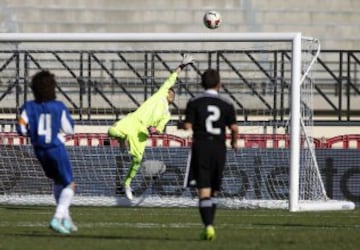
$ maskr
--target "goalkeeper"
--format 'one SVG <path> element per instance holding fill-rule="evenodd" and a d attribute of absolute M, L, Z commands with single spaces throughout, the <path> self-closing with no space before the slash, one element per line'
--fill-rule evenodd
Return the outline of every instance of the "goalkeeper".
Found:
<path fill-rule="evenodd" d="M 126 197 L 131 201 L 133 198 L 131 187 L 131 182 L 140 167 L 146 144 L 148 135 L 160 133 L 164 131 L 166 125 L 171 117 L 169 110 L 169 106 L 173 101 L 175 97 L 175 92 L 172 88 L 175 84 L 178 75 L 185 67 L 193 62 L 193 57 L 187 54 L 183 56 L 182 62 L 179 66 L 168 78 L 162 85 L 158 91 L 149 98 L 133 112 L 128 114 L 126 117 L 116 122 L 109 128 L 108 133 L 109 137 L 115 138 L 122 141 L 127 140 L 129 148 L 129 153 L 131 156 L 131 164 L 124 181 L 124 188 Z"/>

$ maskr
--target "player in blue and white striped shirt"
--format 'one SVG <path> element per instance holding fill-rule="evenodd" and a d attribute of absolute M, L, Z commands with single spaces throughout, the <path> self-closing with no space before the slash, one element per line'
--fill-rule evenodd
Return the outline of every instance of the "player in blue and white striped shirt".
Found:
<path fill-rule="evenodd" d="M 44 171 L 46 176 L 54 181 L 54 194 L 56 202 L 56 211 L 50 223 L 50 228 L 62 234 L 67 234 L 73 231 L 77 231 L 77 227 L 72 221 L 69 210 L 74 195 L 75 185 L 72 173 L 72 167 L 64 143 L 64 137 L 59 133 L 63 132 L 69 134 L 74 134 L 74 123 L 66 106 L 60 101 L 56 100 L 55 90 L 56 84 L 55 76 L 48 71 L 41 71 L 34 75 L 31 82 L 31 86 L 35 100 L 25 102 L 20 110 L 20 114 L 18 118 L 17 130 L 20 135 L 29 137 L 34 148 L 34 151 Z"/>

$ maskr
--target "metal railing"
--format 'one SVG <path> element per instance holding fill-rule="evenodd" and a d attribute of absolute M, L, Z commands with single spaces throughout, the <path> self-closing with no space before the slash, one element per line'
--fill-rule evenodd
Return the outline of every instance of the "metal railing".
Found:
<path fill-rule="evenodd" d="M 169 51 L 148 51 L 92 50 L 83 51 L 79 50 L 13 50 L 0 51 L 0 115 L 16 114 L 22 103 L 32 97 L 29 86 L 30 76 L 39 69 L 49 69 L 57 75 L 58 81 L 58 97 L 66 102 L 79 123 L 91 123 L 95 114 L 100 113 L 108 116 L 103 121 L 118 119 L 120 115 L 133 110 L 155 91 L 165 77 L 171 72 L 174 61 L 168 58 L 170 53 L 178 56 L 179 52 Z M 258 102 L 270 115 L 275 113 L 287 115 L 289 111 L 288 103 L 283 98 L 288 93 L 290 78 L 290 52 L 285 50 L 253 50 L 251 51 L 190 51 L 203 59 L 192 66 L 188 71 L 195 72 L 196 77 L 187 77 L 186 73 L 179 81 L 177 89 L 178 95 L 189 98 L 202 91 L 198 85 L 198 80 L 204 68 L 211 66 L 221 70 L 223 85 L 223 94 L 233 101 L 238 112 L 246 121 L 249 116 L 256 116 L 258 107 L 249 105 L 245 105 L 244 96 Z M 348 50 L 327 50 L 321 52 L 317 62 L 316 78 L 314 93 L 315 97 L 314 118 L 315 124 L 356 126 L 360 125 L 360 78 L 359 74 L 360 62 L 360 51 Z M 176 114 L 183 114 L 184 104 L 175 102 L 172 108 Z M 121 106 L 114 104 L 113 96 L 121 97 L 124 101 Z M 4 118 L 1 123 L 10 122 Z"/>

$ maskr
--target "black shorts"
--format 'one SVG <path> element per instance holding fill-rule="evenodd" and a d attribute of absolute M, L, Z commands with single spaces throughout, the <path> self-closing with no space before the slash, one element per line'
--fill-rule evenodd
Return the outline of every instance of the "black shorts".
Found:
<path fill-rule="evenodd" d="M 226 147 L 224 142 L 204 140 L 197 140 L 193 142 L 191 156 L 190 169 L 188 175 L 188 186 L 195 186 L 199 189 L 200 188 L 210 188 L 214 191 L 219 191 L 220 189 L 223 175 L 223 171 L 225 163 L 226 157 Z"/>

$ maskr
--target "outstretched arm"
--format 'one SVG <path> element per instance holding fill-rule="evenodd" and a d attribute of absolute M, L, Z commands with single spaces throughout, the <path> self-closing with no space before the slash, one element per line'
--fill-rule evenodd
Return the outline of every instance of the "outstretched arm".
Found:
<path fill-rule="evenodd" d="M 193 59 L 192 55 L 188 54 L 184 54 L 182 60 L 179 65 L 168 78 L 164 83 L 159 90 L 161 92 L 166 93 L 168 90 L 170 88 L 175 84 L 178 74 L 187 66 L 193 63 L 194 59 Z"/>
<path fill-rule="evenodd" d="M 192 64 L 194 60 L 192 56 L 193 55 L 188 54 L 184 54 L 183 57 L 181 64 L 180 64 L 176 70 L 177 73 L 180 73 L 184 68 L 190 64 Z"/>

